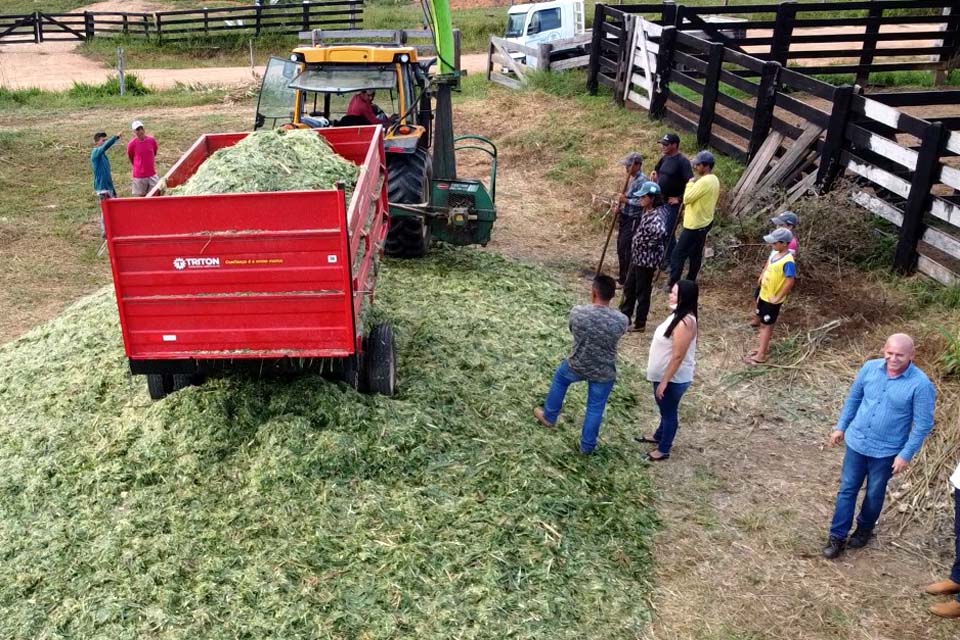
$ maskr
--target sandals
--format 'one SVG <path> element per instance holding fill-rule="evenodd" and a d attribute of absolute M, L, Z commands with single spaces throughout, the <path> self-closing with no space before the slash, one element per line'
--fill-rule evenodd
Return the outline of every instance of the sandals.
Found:
<path fill-rule="evenodd" d="M 644 436 L 634 436 L 634 440 L 640 443 L 651 444 L 659 444 L 658 440 L 652 438 L 648 438 Z"/>
<path fill-rule="evenodd" d="M 647 455 L 647 459 L 652 462 L 659 462 L 667 460 L 670 458 L 670 454 L 663 454 L 659 457 L 655 457 L 651 454 L 654 452 L 649 452 Z"/>
<path fill-rule="evenodd" d="M 744 356 L 743 361 L 746 364 L 750 366 L 758 366 L 766 363 L 768 359 L 763 359 L 761 360 L 757 358 L 755 353 L 751 353 L 746 356 Z"/>

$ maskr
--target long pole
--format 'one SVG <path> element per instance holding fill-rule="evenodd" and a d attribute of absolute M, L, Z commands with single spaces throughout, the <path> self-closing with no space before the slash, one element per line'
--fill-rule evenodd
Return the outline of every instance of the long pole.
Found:
<path fill-rule="evenodd" d="M 125 81 L 124 60 L 122 47 L 117 47 L 117 55 L 118 75 L 120 95 L 125 96 Z"/>

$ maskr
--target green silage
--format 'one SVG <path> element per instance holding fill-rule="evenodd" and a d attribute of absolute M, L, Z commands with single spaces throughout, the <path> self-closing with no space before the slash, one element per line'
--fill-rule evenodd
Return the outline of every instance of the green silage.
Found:
<path fill-rule="evenodd" d="M 360 395 L 345 386 L 310 375 L 281 380 L 231 375 L 150 403 L 142 378 L 127 374 L 112 295 L 106 291 L 77 303 L 55 320 L 0 349 L 0 638 L 284 638 L 637 638 L 649 618 L 650 537 L 654 526 L 650 489 L 639 451 L 629 443 L 637 411 L 626 385 L 618 385 L 611 399 L 597 455 L 584 459 L 573 453 L 586 389 L 572 388 L 568 411 L 555 431 L 540 429 L 531 416 L 569 342 L 566 324 L 571 297 L 547 272 L 477 251 L 444 249 L 419 262 L 385 262 L 378 285 L 375 315 L 394 324 L 398 338 L 400 396 L 394 399 Z"/>
<path fill-rule="evenodd" d="M 359 167 L 336 153 L 322 137 L 310 130 L 297 129 L 288 131 L 274 130 L 253 132 L 233 146 L 218 150 L 209 157 L 186 183 L 169 191 L 169 195 L 194 195 L 332 189 L 341 181 L 351 190 L 359 175 Z"/>

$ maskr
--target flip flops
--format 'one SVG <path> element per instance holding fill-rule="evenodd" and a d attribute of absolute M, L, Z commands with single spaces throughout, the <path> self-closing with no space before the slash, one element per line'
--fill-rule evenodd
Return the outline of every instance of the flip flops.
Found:
<path fill-rule="evenodd" d="M 762 359 L 764 360 L 757 359 L 755 354 L 749 354 L 746 356 L 744 356 L 743 361 L 746 364 L 750 366 L 758 366 L 766 363 L 768 359 Z"/>
<path fill-rule="evenodd" d="M 652 438 L 648 438 L 644 436 L 634 436 L 634 440 L 640 443 L 653 444 L 659 444 L 658 440 Z"/>
<path fill-rule="evenodd" d="M 647 459 L 652 462 L 659 462 L 667 460 L 670 458 L 670 454 L 663 454 L 659 457 L 654 457 L 650 451 L 647 455 Z"/>

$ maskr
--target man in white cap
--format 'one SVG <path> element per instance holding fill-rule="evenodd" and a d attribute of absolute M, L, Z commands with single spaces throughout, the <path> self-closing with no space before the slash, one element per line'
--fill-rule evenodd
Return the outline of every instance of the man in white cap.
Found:
<path fill-rule="evenodd" d="M 145 196 L 158 182 L 155 164 L 155 160 L 158 149 L 157 141 L 152 136 L 146 135 L 143 122 L 136 120 L 130 125 L 135 135 L 127 145 L 127 154 L 132 166 L 132 195 L 137 196 Z"/>

